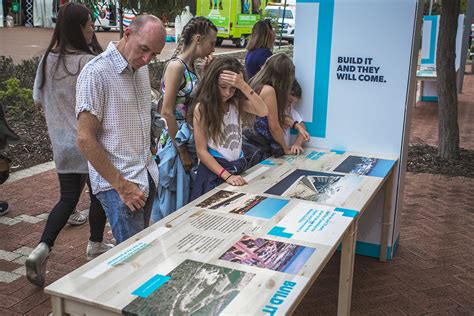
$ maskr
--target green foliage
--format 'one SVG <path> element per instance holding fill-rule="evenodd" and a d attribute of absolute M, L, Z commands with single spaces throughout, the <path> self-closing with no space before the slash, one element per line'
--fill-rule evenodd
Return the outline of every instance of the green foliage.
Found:
<path fill-rule="evenodd" d="M 469 0 L 461 0 L 460 8 L 460 12 L 461 14 L 465 14 L 467 9 L 468 3 Z"/>
<path fill-rule="evenodd" d="M 4 89 L 0 90 L 0 105 L 4 107 L 6 116 L 18 120 L 27 119 L 37 112 L 37 111 L 34 107 L 32 99 L 32 90 L 27 88 L 20 87 L 20 80 L 14 77 L 12 77 L 4 82 Z"/>
<path fill-rule="evenodd" d="M 11 57 L 1 56 L 0 57 L 0 90 L 2 87 L 2 83 L 3 83 L 8 79 L 15 75 L 15 66 Z"/>
<path fill-rule="evenodd" d="M 32 89 L 33 87 L 37 69 L 40 62 L 41 57 L 32 57 L 34 58 L 24 60 L 19 64 L 15 66 L 15 77 L 19 79 L 21 87 Z"/>
<path fill-rule="evenodd" d="M 151 87 L 156 90 L 160 91 L 160 85 L 162 76 L 164 71 L 165 61 L 156 61 L 158 62 L 153 62 L 148 65 L 150 82 Z"/>
<path fill-rule="evenodd" d="M 191 5 L 193 1 L 191 0 L 162 0 L 158 1 L 154 0 L 128 0 L 128 6 L 139 9 L 138 12 L 146 12 L 151 13 L 159 17 L 163 14 L 165 14 L 169 17 L 173 17 L 179 14 L 184 10 L 185 6 Z M 137 4 L 140 3 L 140 5 Z"/>
<path fill-rule="evenodd" d="M 0 89 L 3 89 L 6 81 L 13 77 L 19 79 L 21 87 L 26 88 L 32 89 L 34 84 L 35 74 L 36 76 L 36 70 L 40 61 L 40 57 L 34 57 L 30 59 L 24 60 L 19 64 L 17 65 L 14 64 L 12 58 L 4 56 L 0 56 Z"/>
<path fill-rule="evenodd" d="M 185 6 L 191 6 L 196 0 L 133 0 L 123 0 L 121 4 L 123 8 L 131 9 L 139 14 L 144 13 L 148 13 L 153 14 L 159 17 L 163 14 L 166 14 L 169 18 L 173 18 L 184 10 Z M 88 7 L 93 8 L 96 6 L 99 1 L 97 0 L 80 0 L 75 2 L 80 2 L 86 4 Z M 119 1 L 116 1 L 118 6 Z"/>
<path fill-rule="evenodd" d="M 439 15 L 441 11 L 441 4 L 433 1 L 432 10 L 431 15 Z M 424 2 L 423 15 L 429 15 L 429 10 L 430 4 L 429 0 Z M 457 1 L 459 0 L 455 0 Z"/>

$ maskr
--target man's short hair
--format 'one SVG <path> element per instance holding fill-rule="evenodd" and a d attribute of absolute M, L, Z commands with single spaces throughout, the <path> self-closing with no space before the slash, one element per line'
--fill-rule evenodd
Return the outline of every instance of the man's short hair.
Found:
<path fill-rule="evenodd" d="M 130 23 L 129 28 L 133 33 L 136 33 L 140 31 L 143 27 L 149 23 L 156 23 L 160 25 L 165 32 L 165 28 L 161 20 L 157 17 L 153 15 L 147 14 L 143 14 L 145 15 L 140 15 L 138 16 Z"/>

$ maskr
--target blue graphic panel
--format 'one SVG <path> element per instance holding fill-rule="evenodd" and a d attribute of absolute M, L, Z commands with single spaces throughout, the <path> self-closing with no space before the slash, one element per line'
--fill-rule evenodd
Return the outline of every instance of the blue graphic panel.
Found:
<path fill-rule="evenodd" d="M 285 206 L 289 203 L 289 201 L 280 199 L 270 198 L 266 198 L 260 202 L 249 211 L 245 215 L 267 219 L 272 218 L 276 214 Z"/>
<path fill-rule="evenodd" d="M 389 172 L 392 168 L 395 163 L 396 162 L 392 160 L 378 159 L 377 162 L 374 167 L 370 172 L 368 175 L 376 177 L 379 177 L 384 178 Z"/>

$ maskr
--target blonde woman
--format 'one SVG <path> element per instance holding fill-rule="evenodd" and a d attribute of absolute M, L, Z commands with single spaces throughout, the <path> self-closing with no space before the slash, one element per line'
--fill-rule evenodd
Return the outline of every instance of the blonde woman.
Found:
<path fill-rule="evenodd" d="M 261 68 L 267 59 L 272 55 L 272 51 L 275 39 L 275 33 L 271 24 L 270 20 L 265 19 L 257 22 L 253 27 L 251 36 L 247 46 L 247 52 L 245 60 L 245 68 L 248 79 L 251 79 Z"/>

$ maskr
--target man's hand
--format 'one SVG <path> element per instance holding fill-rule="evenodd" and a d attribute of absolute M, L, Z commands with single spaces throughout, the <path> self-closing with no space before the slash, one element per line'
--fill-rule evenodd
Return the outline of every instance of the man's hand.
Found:
<path fill-rule="evenodd" d="M 126 180 L 116 189 L 120 197 L 125 204 L 129 207 L 131 211 L 137 211 L 141 209 L 145 206 L 146 201 L 144 193 L 140 191 L 138 185 L 132 182 Z"/>

